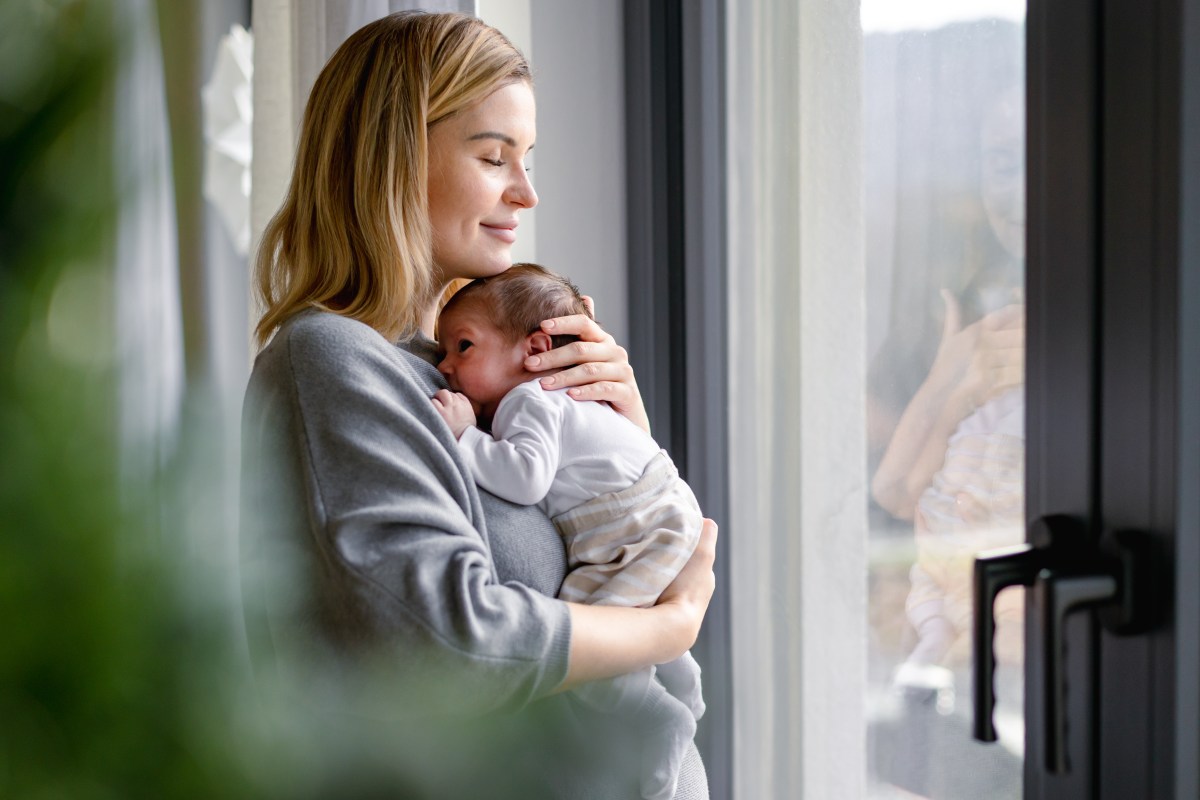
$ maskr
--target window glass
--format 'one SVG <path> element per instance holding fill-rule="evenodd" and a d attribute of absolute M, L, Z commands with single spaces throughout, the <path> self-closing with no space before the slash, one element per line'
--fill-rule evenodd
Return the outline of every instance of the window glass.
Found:
<path fill-rule="evenodd" d="M 1023 541 L 1024 431 L 1024 7 L 995 2 L 941 4 L 866 2 L 862 5 L 866 337 L 866 427 L 868 480 L 868 784 L 871 797 L 953 798 L 1020 797 L 1023 759 L 1022 596 L 1010 589 L 997 600 L 997 725 L 1001 743 L 986 745 L 971 739 L 972 563 L 977 552 Z"/>
<path fill-rule="evenodd" d="M 1010 589 L 998 599 L 997 744 L 971 740 L 971 564 L 977 552 L 1024 540 L 1024 7 L 1009 0 L 928 1 L 756 0 L 728 14 L 728 146 L 730 519 L 728 526 L 735 797 L 1019 798 L 1023 768 L 1022 597 Z"/>

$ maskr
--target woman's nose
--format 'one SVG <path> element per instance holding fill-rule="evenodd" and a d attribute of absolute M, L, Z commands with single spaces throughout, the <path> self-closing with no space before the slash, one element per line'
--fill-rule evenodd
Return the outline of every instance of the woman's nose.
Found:
<path fill-rule="evenodd" d="M 532 208 L 538 204 L 538 196 L 532 185 L 528 172 L 522 167 L 518 167 L 519 172 L 509 187 L 506 198 L 509 202 L 524 208 Z"/>

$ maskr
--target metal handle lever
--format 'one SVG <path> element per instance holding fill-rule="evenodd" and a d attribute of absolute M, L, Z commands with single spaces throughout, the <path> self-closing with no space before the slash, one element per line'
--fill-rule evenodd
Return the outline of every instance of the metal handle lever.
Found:
<path fill-rule="evenodd" d="M 998 740 L 993 720 L 995 704 L 994 678 L 996 663 L 994 653 L 995 623 L 993 609 L 996 597 L 1005 588 L 1016 585 L 1030 585 L 1042 567 L 1045 555 L 1043 551 L 1027 544 L 988 551 L 977 556 L 974 567 L 974 623 L 973 636 L 974 658 L 973 680 L 974 698 L 974 738 L 985 743 Z"/>
<path fill-rule="evenodd" d="M 1065 684 L 1065 618 L 1073 611 L 1084 607 L 1095 608 L 1104 627 L 1114 634 L 1133 634 L 1150 628 L 1157 617 L 1148 592 L 1151 582 L 1150 551 L 1147 536 L 1131 531 L 1113 531 L 1099 543 L 1088 537 L 1085 525 L 1077 519 L 1062 515 L 1050 515 L 1034 520 L 1029 529 L 1029 544 L 982 553 L 976 558 L 974 573 L 974 685 L 975 703 L 974 738 L 987 743 L 998 740 L 992 718 L 995 706 L 994 601 L 1001 590 L 1013 585 L 1035 586 L 1042 625 L 1045 685 L 1046 769 L 1056 773 L 1067 772 Z"/>
<path fill-rule="evenodd" d="M 1117 598 L 1118 590 L 1117 578 L 1110 574 L 1061 574 L 1051 570 L 1042 570 L 1035 581 L 1034 591 L 1038 593 L 1046 664 L 1044 674 L 1046 769 L 1052 773 L 1065 773 L 1069 769 L 1066 744 L 1067 722 L 1066 716 L 1065 641 L 1063 634 L 1066 616 L 1075 609 L 1107 603 Z"/>
<path fill-rule="evenodd" d="M 976 557 L 974 571 L 974 611 L 973 624 L 974 665 L 973 674 L 974 702 L 973 737 L 982 742 L 996 742 L 997 736 L 993 721 L 995 704 L 994 675 L 995 671 L 994 642 L 995 631 L 994 606 L 996 596 L 1005 588 L 1016 585 L 1031 586 L 1040 571 L 1055 566 L 1064 549 L 1072 549 L 1085 538 L 1085 528 L 1077 519 L 1064 515 L 1050 515 L 1036 519 L 1029 527 L 1027 544 L 983 552 Z"/>

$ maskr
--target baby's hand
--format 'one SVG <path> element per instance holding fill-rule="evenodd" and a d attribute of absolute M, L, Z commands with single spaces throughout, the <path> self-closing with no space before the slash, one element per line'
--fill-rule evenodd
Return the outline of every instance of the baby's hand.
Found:
<path fill-rule="evenodd" d="M 443 389 L 436 392 L 431 399 L 435 408 L 450 427 L 456 439 L 460 437 L 465 429 L 476 425 L 477 421 L 470 400 L 463 394 Z"/>

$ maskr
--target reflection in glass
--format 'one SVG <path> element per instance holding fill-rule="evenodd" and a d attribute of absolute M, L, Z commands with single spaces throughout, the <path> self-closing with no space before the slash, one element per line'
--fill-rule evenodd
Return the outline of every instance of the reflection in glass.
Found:
<path fill-rule="evenodd" d="M 998 745 L 981 745 L 970 738 L 971 565 L 978 551 L 1023 541 L 1024 392 L 1024 158 L 1023 23 L 988 18 L 948 23 L 932 29 L 864 33 L 864 89 L 868 356 L 868 441 L 871 490 L 869 767 L 872 796 L 947 798 L 1020 797 L 1022 766 L 1022 597 L 1012 589 L 997 603 Z"/>

